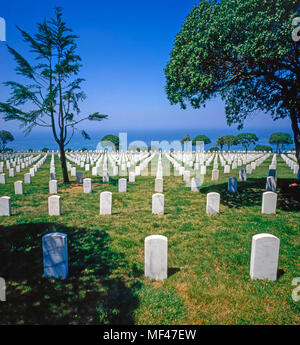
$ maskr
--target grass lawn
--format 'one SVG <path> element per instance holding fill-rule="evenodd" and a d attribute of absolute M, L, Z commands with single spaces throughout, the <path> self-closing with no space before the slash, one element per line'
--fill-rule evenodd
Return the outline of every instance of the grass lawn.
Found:
<path fill-rule="evenodd" d="M 291 284 L 293 278 L 300 277 L 300 201 L 299 190 L 293 190 L 287 186 L 295 180 L 295 176 L 281 158 L 277 156 L 278 202 L 277 215 L 261 215 L 261 201 L 271 156 L 251 174 L 246 182 L 238 182 L 238 193 L 232 196 L 226 192 L 228 176 L 238 176 L 238 169 L 225 176 L 221 167 L 218 182 L 211 182 L 212 163 L 208 170 L 200 193 L 192 193 L 184 184 L 181 177 L 164 177 L 165 216 L 154 216 L 151 212 L 151 197 L 154 192 L 154 177 L 137 177 L 135 183 L 127 183 L 127 193 L 118 193 L 117 177 L 112 177 L 109 184 L 104 184 L 101 177 L 94 177 L 77 166 L 77 171 L 84 171 L 84 177 L 93 177 L 93 193 L 84 195 L 82 186 L 73 181 L 69 186 L 63 184 L 59 158 L 55 157 L 59 193 L 62 204 L 62 216 L 48 216 L 48 188 L 50 161 L 50 154 L 44 164 L 32 179 L 32 185 L 24 185 L 24 195 L 14 195 L 13 181 L 22 180 L 29 168 L 11 178 L 7 177 L 7 185 L 0 185 L 0 196 L 11 196 L 12 217 L 0 217 L 0 276 L 6 279 L 6 302 L 0 303 L 0 324 L 300 324 L 300 302 L 294 302 L 291 295 L 294 288 Z M 279 278 L 276 282 L 251 281 L 249 276 L 251 241 L 253 235 L 264 232 L 273 234 L 280 239 Z M 42 235 L 58 231 L 68 234 L 69 272 L 67 280 L 43 278 Z M 144 277 L 144 237 L 153 234 L 160 234 L 168 237 L 168 278 L 162 282 L 153 282 Z M 113 194 L 113 216 L 99 216 L 99 193 L 110 190 Z M 221 194 L 220 214 L 213 216 L 206 215 L 206 193 L 216 191 Z"/>

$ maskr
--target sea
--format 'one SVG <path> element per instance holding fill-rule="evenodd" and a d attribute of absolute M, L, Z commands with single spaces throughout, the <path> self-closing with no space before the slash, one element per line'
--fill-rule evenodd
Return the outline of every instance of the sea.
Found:
<path fill-rule="evenodd" d="M 80 150 L 84 148 L 88 150 L 96 150 L 99 143 L 104 136 L 108 134 L 119 136 L 123 136 L 127 142 L 127 148 L 131 145 L 129 144 L 136 145 L 138 140 L 140 146 L 151 146 L 151 142 L 160 142 L 164 141 L 170 143 L 170 144 L 175 141 L 179 141 L 188 134 L 190 135 L 191 139 L 200 134 L 203 134 L 210 138 L 211 144 L 205 145 L 205 150 L 207 150 L 211 147 L 216 145 L 217 138 L 224 135 L 236 135 L 240 133 L 255 133 L 260 140 L 256 144 L 269 145 L 268 141 L 270 136 L 275 130 L 261 129 L 250 129 L 239 131 L 235 129 L 228 128 L 224 129 L 208 129 L 208 130 L 192 128 L 193 129 L 158 129 L 136 130 L 128 130 L 124 129 L 120 130 L 107 130 L 87 131 L 91 139 L 89 140 L 84 139 L 80 133 L 76 133 L 66 148 L 69 148 L 75 151 Z M 15 151 L 24 152 L 30 149 L 37 151 L 47 147 L 50 151 L 58 151 L 58 146 L 53 137 L 51 130 L 45 131 L 39 131 L 35 130 L 26 136 L 21 132 L 13 133 L 15 140 L 7 145 Z M 239 146 L 233 146 L 231 150 L 243 150 L 243 147 Z M 292 134 L 292 131 L 286 130 L 282 130 L 283 132 Z M 295 146 L 291 145 L 286 147 L 286 149 L 291 149 Z M 251 145 L 249 150 L 253 149 L 255 145 Z"/>

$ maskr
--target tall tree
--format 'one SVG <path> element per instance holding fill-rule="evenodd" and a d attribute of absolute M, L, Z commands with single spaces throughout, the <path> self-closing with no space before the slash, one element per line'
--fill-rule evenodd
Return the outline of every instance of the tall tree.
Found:
<path fill-rule="evenodd" d="M 4 130 L 0 130 L 0 152 L 5 152 L 6 148 L 6 144 L 9 142 L 13 141 L 14 139 L 13 135 L 8 131 Z"/>
<path fill-rule="evenodd" d="M 226 137 L 222 136 L 218 138 L 216 142 L 217 146 L 220 146 L 221 151 L 222 150 L 224 145 L 225 145 L 225 141 L 224 138 Z"/>
<path fill-rule="evenodd" d="M 198 141 L 199 142 L 204 142 L 205 146 L 206 144 L 210 144 L 211 142 L 211 141 L 207 136 L 203 135 L 199 135 L 195 137 L 192 141 L 192 145 L 196 145 Z"/>
<path fill-rule="evenodd" d="M 243 126 L 243 122 L 249 115 L 258 110 L 270 114 L 273 120 L 289 117 L 295 140 L 297 161 L 300 165 L 300 132 L 299 128 L 300 114 L 300 44 L 292 39 L 293 18 L 298 15 L 299 0 L 214 0 L 202 0 L 189 14 L 175 40 L 175 44 L 170 56 L 170 60 L 165 68 L 166 84 L 166 92 L 171 104 L 179 103 L 181 107 L 185 109 L 187 101 L 195 108 L 199 108 L 208 101 L 219 95 L 225 102 L 225 111 L 228 124 L 237 123 L 240 130 Z"/>
<path fill-rule="evenodd" d="M 234 141 L 236 145 L 240 145 L 244 147 L 246 151 L 247 152 L 251 144 L 255 144 L 258 140 L 257 136 L 255 134 L 251 133 L 241 133 L 236 136 Z"/>
<path fill-rule="evenodd" d="M 235 136 L 231 135 L 227 135 L 222 138 L 224 138 L 223 141 L 224 139 L 224 144 L 227 145 L 228 151 L 232 150 L 231 149 L 231 146 L 235 145 Z"/>
<path fill-rule="evenodd" d="M 59 147 L 61 164 L 64 182 L 68 183 L 69 181 L 66 163 L 65 148 L 70 142 L 79 123 L 85 120 L 100 121 L 108 117 L 97 112 L 81 118 L 79 105 L 86 97 L 80 86 L 84 80 L 77 76 L 81 66 L 81 57 L 75 53 L 77 46 L 75 42 L 77 38 L 62 20 L 62 8 L 55 8 L 55 17 L 38 24 L 36 34 L 32 36 L 20 28 L 18 28 L 24 40 L 30 47 L 30 52 L 35 56 L 31 63 L 11 47 L 7 47 L 17 63 L 16 72 L 28 80 L 27 85 L 12 81 L 3 83 L 11 89 L 11 97 L 5 102 L 0 102 L 0 111 L 3 115 L 4 120 L 19 120 L 27 135 L 34 127 L 39 126 L 51 129 L 53 136 Z M 81 133 L 85 139 L 89 139 L 89 135 L 82 129 Z M 21 107 L 26 103 L 27 107 Z"/>
<path fill-rule="evenodd" d="M 269 143 L 270 144 L 275 144 L 276 146 L 276 152 L 279 154 L 286 144 L 287 145 L 293 144 L 292 136 L 291 135 L 287 133 L 277 132 L 278 133 L 274 133 L 270 136 Z"/>

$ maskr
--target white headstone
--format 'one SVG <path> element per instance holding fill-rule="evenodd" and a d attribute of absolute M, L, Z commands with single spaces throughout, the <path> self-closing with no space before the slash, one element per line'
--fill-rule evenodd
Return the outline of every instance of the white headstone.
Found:
<path fill-rule="evenodd" d="M 112 193 L 107 191 L 100 193 L 100 215 L 111 215 L 112 213 Z"/>
<path fill-rule="evenodd" d="M 118 192 L 126 192 L 127 190 L 127 179 L 123 178 L 122 178 L 118 180 Z"/>
<path fill-rule="evenodd" d="M 109 175 L 107 171 L 103 171 L 102 175 L 102 179 L 103 183 L 109 183 Z"/>
<path fill-rule="evenodd" d="M 58 193 L 57 180 L 50 180 L 49 183 L 49 193 L 52 194 L 56 194 Z"/>
<path fill-rule="evenodd" d="M 59 216 L 61 212 L 61 203 L 60 196 L 54 195 L 49 197 L 48 198 L 48 209 L 49 215 L 54 216 Z"/>
<path fill-rule="evenodd" d="M 83 179 L 83 192 L 86 193 L 91 193 L 92 191 L 92 182 L 91 178 L 87 178 Z"/>
<path fill-rule="evenodd" d="M 31 184 L 31 174 L 29 173 L 25 173 L 24 176 L 24 183 L 27 184 Z"/>
<path fill-rule="evenodd" d="M 206 213 L 209 214 L 215 214 L 219 213 L 220 203 L 220 194 L 215 192 L 211 192 L 207 194 L 206 209 Z"/>
<path fill-rule="evenodd" d="M 42 240 L 43 254 L 44 274 L 46 278 L 52 277 L 57 278 L 66 278 L 68 274 L 68 260 L 67 239 L 67 235 L 62 233 L 51 233 L 43 236 Z"/>
<path fill-rule="evenodd" d="M 2 196 L 4 197 L 0 197 L 0 216 L 11 216 L 11 201 L 10 197 L 6 196 Z"/>
<path fill-rule="evenodd" d="M 145 276 L 153 280 L 163 280 L 167 278 L 168 258 L 167 260 L 168 254 L 168 241 L 167 237 L 159 235 L 152 235 L 145 238 L 144 247 L 145 245 Z"/>
<path fill-rule="evenodd" d="M 224 174 L 230 173 L 230 165 L 225 165 L 224 168 Z"/>
<path fill-rule="evenodd" d="M 200 184 L 201 186 L 200 180 L 199 178 L 195 178 L 195 177 L 191 179 L 191 191 L 194 192 L 199 192 L 200 190 Z"/>
<path fill-rule="evenodd" d="M 1 173 L 0 176 L 0 184 L 5 184 L 6 182 L 6 177 L 5 173 Z"/>
<path fill-rule="evenodd" d="M 277 194 L 274 192 L 265 192 L 263 193 L 262 204 L 262 208 L 261 213 L 264 214 L 274 214 L 276 213 L 277 199 Z"/>
<path fill-rule="evenodd" d="M 152 195 L 152 214 L 161 215 L 165 214 L 164 213 L 164 195 L 160 193 L 157 193 Z"/>
<path fill-rule="evenodd" d="M 280 241 L 277 237 L 271 234 L 262 233 L 262 234 L 253 235 L 252 240 L 251 256 L 250 267 L 250 275 L 251 279 L 258 279 L 269 280 L 273 281 L 277 279 L 277 273 L 279 253 Z"/>
<path fill-rule="evenodd" d="M 211 180 L 214 181 L 218 181 L 219 179 L 219 170 L 217 169 L 213 169 L 212 172 L 212 176 Z"/>
<path fill-rule="evenodd" d="M 129 182 L 131 183 L 135 182 L 135 173 L 133 172 L 129 172 Z"/>
<path fill-rule="evenodd" d="M 21 196 L 24 192 L 23 185 L 23 181 L 15 181 L 14 184 L 14 188 L 15 194 L 21 194 Z"/>
<path fill-rule="evenodd" d="M 159 193 L 163 193 L 163 179 L 161 178 L 156 178 L 155 181 L 155 192 Z"/>
<path fill-rule="evenodd" d="M 9 177 L 14 177 L 15 175 L 15 173 L 14 168 L 10 168 L 9 171 Z"/>

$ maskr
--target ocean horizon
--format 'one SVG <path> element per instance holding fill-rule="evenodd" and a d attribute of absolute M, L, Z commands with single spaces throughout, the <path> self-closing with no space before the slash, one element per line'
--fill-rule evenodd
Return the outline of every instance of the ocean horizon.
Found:
<path fill-rule="evenodd" d="M 191 139 L 200 134 L 203 134 L 210 138 L 211 143 L 205 146 L 205 151 L 216 145 L 216 141 L 220 136 L 229 134 L 236 135 L 240 133 L 252 133 L 256 134 L 259 140 L 256 144 L 264 145 L 268 145 L 275 148 L 275 145 L 271 145 L 268 143 L 270 135 L 275 132 L 274 130 L 256 129 L 239 130 L 231 128 L 221 129 L 192 129 L 172 129 L 168 130 L 164 129 L 152 129 L 142 130 L 138 129 L 134 130 L 107 130 L 87 131 L 91 138 L 90 140 L 85 140 L 79 132 L 76 132 L 70 143 L 65 147 L 74 150 L 80 150 L 84 148 L 88 150 L 96 150 L 98 144 L 105 135 L 110 134 L 119 136 L 119 133 L 126 133 L 127 137 L 127 148 L 132 143 L 136 141 L 142 141 L 149 147 L 153 141 L 166 141 L 170 143 L 174 141 L 179 141 L 188 134 L 190 135 Z M 36 151 L 40 150 L 46 147 L 51 151 L 58 151 L 58 146 L 54 139 L 51 131 L 32 131 L 29 135 L 25 136 L 22 132 L 13 133 L 15 140 L 7 145 L 15 151 L 26 151 L 29 149 Z M 243 147 L 239 146 L 233 146 L 232 151 L 243 150 Z M 291 130 L 282 129 L 282 131 L 293 135 Z M 290 145 L 285 148 L 290 149 L 295 146 Z M 251 145 L 249 150 L 253 149 L 255 145 Z M 225 145 L 223 149 L 227 148 Z"/>

